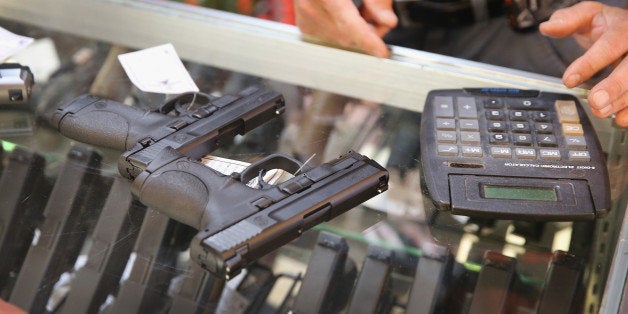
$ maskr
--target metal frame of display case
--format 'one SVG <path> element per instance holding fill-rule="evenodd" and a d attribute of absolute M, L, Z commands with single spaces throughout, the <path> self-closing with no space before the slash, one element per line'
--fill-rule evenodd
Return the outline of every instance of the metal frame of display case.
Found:
<path fill-rule="evenodd" d="M 331 47 L 302 36 L 296 27 L 235 14 L 158 0 L 0 0 L 0 17 L 20 22 L 136 49 L 172 43 L 182 59 L 233 71 L 377 102 L 415 111 L 421 111 L 428 91 L 433 89 L 489 86 L 526 89 L 536 89 L 573 94 L 584 100 L 588 92 L 586 87 L 567 89 L 558 78 L 541 75 L 398 47 L 391 47 L 391 58 L 383 59 Z M 619 190 L 615 191 L 616 207 L 610 217 L 598 221 L 596 236 L 594 240 L 596 246 L 605 245 L 607 249 L 617 240 L 616 256 L 610 265 L 614 250 L 596 251 L 593 263 L 603 268 L 598 274 L 610 273 L 606 293 L 600 307 L 600 295 L 607 278 L 595 275 L 587 293 L 601 311 L 611 313 L 620 306 L 626 280 L 626 220 L 621 235 L 619 231 L 626 209 L 625 187 L 627 178 L 619 178 L 615 185 Z M 627 131 L 612 126 L 611 119 L 594 119 L 594 125 L 601 137 L 609 140 L 601 142 L 604 149 L 615 154 L 608 159 L 618 161 L 610 166 L 612 171 L 626 171 Z"/>
<path fill-rule="evenodd" d="M 626 313 L 628 310 L 628 229 L 628 215 L 624 215 L 624 219 L 617 243 L 617 245 L 609 273 L 608 280 L 604 293 L 604 297 L 600 306 L 600 313 Z"/>
<path fill-rule="evenodd" d="M 451 88 L 453 81 L 459 86 L 470 87 L 490 86 L 548 90 L 574 94 L 582 98 L 587 92 L 584 88 L 566 89 L 557 78 L 478 63 L 400 47 L 391 47 L 391 59 L 383 59 L 326 46 L 305 40 L 297 28 L 293 26 L 215 10 L 156 0 L 59 0 L 55 1 L 37 0 L 2 0 L 0 4 L 1 17 L 112 43 L 136 49 L 171 43 L 183 59 L 234 71 L 359 98 L 420 111 L 428 89 Z"/>

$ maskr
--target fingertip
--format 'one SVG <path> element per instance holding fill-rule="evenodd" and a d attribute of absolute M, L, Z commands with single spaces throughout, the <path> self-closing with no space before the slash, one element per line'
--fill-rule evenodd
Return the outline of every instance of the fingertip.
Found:
<path fill-rule="evenodd" d="M 549 34 L 548 33 L 548 28 L 552 29 L 551 28 L 551 25 L 547 24 L 550 22 L 548 21 L 544 22 L 543 21 L 540 25 L 539 23 L 539 31 L 542 35 L 549 36 L 551 35 Z"/>
<path fill-rule="evenodd" d="M 563 82 L 568 88 L 572 88 L 578 86 L 582 81 L 582 76 L 578 73 L 569 74 L 567 71 L 563 77 Z"/>
<path fill-rule="evenodd" d="M 553 34 L 555 28 L 560 26 L 564 24 L 564 20 L 557 18 L 550 18 L 550 19 L 546 21 L 539 24 L 539 30 L 542 34 L 547 35 Z"/>
<path fill-rule="evenodd" d="M 384 47 L 378 47 L 373 51 L 372 55 L 379 58 L 388 58 L 390 55 L 390 51 L 384 44 Z"/>
<path fill-rule="evenodd" d="M 598 118 L 603 119 L 607 117 L 607 116 L 603 114 L 598 110 L 594 108 L 590 108 L 592 109 L 591 111 L 594 116 Z"/>
<path fill-rule="evenodd" d="M 398 19 L 394 12 L 389 10 L 382 10 L 378 12 L 378 19 L 380 22 L 382 24 L 392 28 L 396 26 L 398 22 Z"/>
<path fill-rule="evenodd" d="M 609 93 L 605 90 L 601 89 L 596 91 L 595 91 L 589 95 L 588 99 L 591 106 L 599 110 L 601 110 L 609 105 L 610 97 Z"/>
<path fill-rule="evenodd" d="M 617 113 L 615 117 L 615 121 L 617 124 L 618 125 L 622 127 L 628 127 L 628 109 L 623 109 Z"/>
<path fill-rule="evenodd" d="M 379 58 L 388 58 L 390 54 L 389 50 L 384 45 L 384 49 L 375 43 L 371 42 L 372 43 L 364 42 L 362 44 L 358 43 L 354 45 L 351 46 L 354 51 L 369 55 Z"/>
<path fill-rule="evenodd" d="M 359 37 L 355 43 L 357 48 L 370 55 L 380 58 L 385 58 L 389 57 L 390 53 L 388 48 L 383 40 L 376 33 L 376 29 L 371 29 L 371 31 L 363 34 L 363 36 Z"/>
<path fill-rule="evenodd" d="M 610 116 L 613 112 L 614 109 L 612 105 L 609 104 L 599 109 L 598 110 L 601 116 L 606 117 Z"/>

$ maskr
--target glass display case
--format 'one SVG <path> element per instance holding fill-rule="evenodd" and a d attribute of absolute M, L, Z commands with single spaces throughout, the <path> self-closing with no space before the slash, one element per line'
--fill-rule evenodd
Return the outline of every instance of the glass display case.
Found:
<path fill-rule="evenodd" d="M 0 0 L 0 27 L 36 41 L 6 61 L 30 67 L 35 79 L 27 102 L 0 106 L 0 138 L 2 142 L 0 194 L 0 299 L 31 313 L 290 313 L 551 313 L 617 313 L 628 310 L 626 293 L 627 261 L 627 130 L 616 126 L 611 120 L 592 117 L 586 103 L 587 85 L 567 90 L 557 78 L 392 46 L 390 59 L 381 59 L 328 46 L 303 37 L 294 26 L 227 12 L 159 0 L 88 0 L 82 1 Z M 202 162 L 228 175 L 277 152 L 315 168 L 353 152 L 371 159 L 387 169 L 387 190 L 320 224 L 295 229 L 299 236 L 273 242 L 262 257 L 246 261 L 247 267 L 229 281 L 204 270 L 193 255 L 199 220 L 169 219 L 152 200 L 139 202 L 136 184 L 119 174 L 124 150 L 85 143 L 62 136 L 52 122 L 59 108 L 85 93 L 124 104 L 143 112 L 155 112 L 174 96 L 143 91 L 134 86 L 119 63 L 118 55 L 164 44 L 172 44 L 199 90 L 218 103 L 246 97 L 251 85 L 278 92 L 284 99 L 280 114 L 252 129 L 239 129 L 215 142 Z M 589 114 L 605 156 L 610 180 L 611 209 L 607 215 L 594 220 L 549 222 L 468 218 L 443 212 L 435 219 L 432 214 L 435 209 L 422 181 L 420 155 L 420 123 L 428 92 L 437 89 L 457 89 L 485 87 L 543 91 L 575 95 Z M 161 203 L 188 203 L 195 187 L 168 180 L 156 194 Z M 230 211 L 240 196 L 230 194 L 220 210 Z M 251 226 L 238 230 L 236 236 L 251 232 Z M 95 129 L 103 121 L 90 120 Z"/>

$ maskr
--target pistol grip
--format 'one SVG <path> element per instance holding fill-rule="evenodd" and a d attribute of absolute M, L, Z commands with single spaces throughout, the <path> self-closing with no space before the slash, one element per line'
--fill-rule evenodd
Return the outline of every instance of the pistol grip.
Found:
<path fill-rule="evenodd" d="M 132 193 L 137 196 L 141 202 L 148 206 L 156 209 L 173 219 L 200 230 L 219 226 L 250 214 L 257 209 L 253 206 L 239 205 L 247 203 L 242 196 L 249 196 L 257 194 L 255 189 L 251 188 L 240 182 L 237 176 L 227 176 L 198 162 L 183 156 L 171 147 L 166 147 L 132 183 Z"/>
<path fill-rule="evenodd" d="M 144 110 L 111 100 L 105 99 L 90 95 L 82 95 L 56 110 L 51 119 L 51 124 L 57 128 L 62 134 L 71 138 L 85 143 L 121 150 L 127 150 L 134 146 L 141 138 L 150 132 L 154 125 L 167 124 L 170 118 L 166 115 Z"/>

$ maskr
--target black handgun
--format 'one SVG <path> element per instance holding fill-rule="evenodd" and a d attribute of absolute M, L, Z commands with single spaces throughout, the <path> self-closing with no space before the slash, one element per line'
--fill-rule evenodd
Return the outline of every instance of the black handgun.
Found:
<path fill-rule="evenodd" d="M 0 298 L 7 299 L 10 295 L 13 286 L 32 242 L 35 230 L 43 219 L 43 210 L 51 189 L 51 184 L 47 179 L 44 172 L 45 168 L 45 161 L 44 157 L 35 152 L 20 147 L 16 147 L 8 156 L 7 166 L 0 176 L 0 257 Z M 2 162 L 2 150 L 0 146 L 0 165 Z"/>
<path fill-rule="evenodd" d="M 346 238 L 327 232 L 321 232 L 318 236 L 317 244 L 313 250 L 298 293 L 288 313 L 340 313 L 346 306 L 357 275 L 357 268 L 355 262 L 348 257 L 349 247 Z"/>
<path fill-rule="evenodd" d="M 43 212 L 45 219 L 38 227 L 40 235 L 36 243 L 29 248 L 10 296 L 9 301 L 30 313 L 44 313 L 54 287 L 52 283 L 57 282 L 62 274 L 72 269 L 90 229 L 93 218 L 99 211 L 104 201 L 103 192 L 107 193 L 109 189 L 109 183 L 102 179 L 100 172 L 101 156 L 92 149 L 81 145 L 76 145 L 71 148 L 55 182 Z"/>
<path fill-rule="evenodd" d="M 347 313 L 351 314 L 356 313 L 390 313 L 395 303 L 395 296 L 393 292 L 392 274 L 393 268 L 391 264 L 395 254 L 393 250 L 373 245 L 368 248 L 367 254 L 365 257 L 360 275 L 357 281 L 352 294 Z M 406 312 L 409 313 L 417 313 L 415 312 Z"/>
<path fill-rule="evenodd" d="M 121 282 L 115 300 L 105 307 L 104 313 L 156 313 L 166 306 L 169 301 L 167 291 L 172 279 L 177 273 L 172 270 L 176 268 L 177 256 L 187 247 L 187 243 L 193 234 L 191 228 L 173 220 L 149 207 L 146 212 L 133 250 L 136 256 L 127 278 Z"/>
<path fill-rule="evenodd" d="M 174 148 L 179 154 L 195 159 L 199 159 L 213 151 L 225 141 L 239 134 L 243 134 L 273 118 L 283 113 L 285 109 L 284 101 L 281 95 L 273 91 L 259 87 L 252 87 L 244 90 L 237 95 L 228 95 L 217 97 L 202 93 L 185 93 L 173 98 L 154 111 L 144 110 L 117 102 L 89 95 L 80 96 L 56 111 L 51 117 L 51 124 L 67 137 L 86 143 L 125 151 L 119 161 L 119 170 L 122 176 L 132 180 L 149 164 L 164 147 Z"/>
<path fill-rule="evenodd" d="M 132 198 L 129 188 L 130 182 L 123 178 L 115 177 L 108 195 L 91 236 L 91 244 L 85 265 L 75 272 L 71 284 L 71 288 L 62 305 L 55 313 L 96 313 L 107 297 L 119 288 L 119 283 L 138 234 L 134 229 L 141 224 L 145 208 Z"/>
<path fill-rule="evenodd" d="M 352 152 L 328 163 L 312 168 L 284 155 L 271 155 L 251 165 L 241 173 L 224 175 L 198 162 L 201 157 L 209 153 L 228 137 L 246 132 L 285 111 L 282 95 L 262 87 L 251 87 L 234 96 L 213 97 L 196 94 L 184 94 L 169 101 L 156 112 L 146 112 L 111 101 L 89 96 L 83 96 L 58 109 L 51 121 L 62 134 L 80 141 L 126 151 L 118 162 L 121 175 L 133 180 L 132 192 L 143 203 L 176 220 L 201 230 L 190 244 L 191 257 L 207 270 L 220 277 L 230 279 L 249 263 L 297 237 L 304 231 L 321 222 L 331 219 L 387 189 L 388 172 L 373 160 Z M 300 170 L 300 174 L 276 186 L 259 181 L 259 188 L 250 188 L 246 183 L 270 169 L 283 169 L 293 173 Z M 174 115 L 165 114 L 176 110 Z"/>

